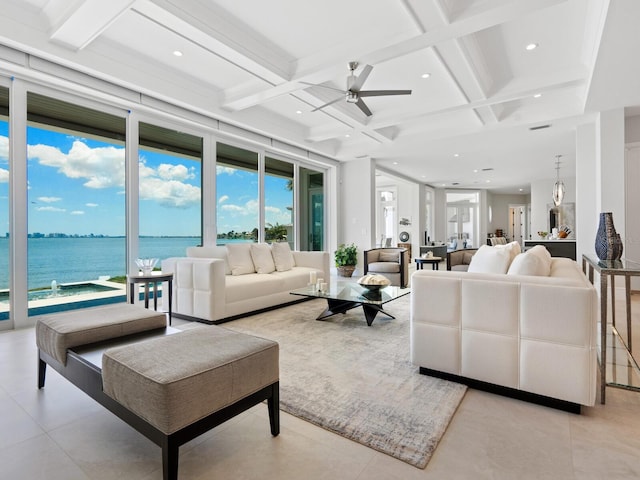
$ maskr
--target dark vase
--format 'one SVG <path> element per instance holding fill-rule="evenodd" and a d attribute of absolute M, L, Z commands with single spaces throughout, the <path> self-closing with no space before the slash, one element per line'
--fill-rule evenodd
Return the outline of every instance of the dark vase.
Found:
<path fill-rule="evenodd" d="M 602 212 L 600 215 L 600 219 L 595 241 L 595 250 L 597 255 L 600 260 L 618 260 L 621 258 L 623 250 L 623 245 L 619 234 L 616 232 L 611 212 Z"/>

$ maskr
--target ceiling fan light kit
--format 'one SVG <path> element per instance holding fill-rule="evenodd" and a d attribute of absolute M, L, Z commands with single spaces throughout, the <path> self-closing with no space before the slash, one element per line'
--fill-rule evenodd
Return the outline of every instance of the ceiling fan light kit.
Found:
<path fill-rule="evenodd" d="M 358 66 L 358 62 L 349 62 L 350 75 L 347 78 L 347 87 L 344 92 L 347 103 L 355 104 L 366 116 L 371 116 L 372 112 L 364 102 L 361 97 L 387 96 L 394 95 L 410 95 L 413 90 L 360 90 L 373 69 L 372 65 L 365 65 L 360 75 L 356 76 L 355 71 Z M 312 110 L 317 111 L 340 101 L 344 97 L 339 97 Z M 314 85 L 335 90 L 333 87 L 328 87 L 321 85 Z"/>

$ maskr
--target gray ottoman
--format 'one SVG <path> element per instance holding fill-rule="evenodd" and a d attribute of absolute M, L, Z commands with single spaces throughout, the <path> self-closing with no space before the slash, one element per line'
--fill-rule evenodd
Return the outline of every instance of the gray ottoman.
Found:
<path fill-rule="evenodd" d="M 67 318 L 67 312 L 41 317 L 36 328 L 36 340 L 39 350 L 39 388 L 44 387 L 46 364 L 50 365 L 90 396 L 162 448 L 163 479 L 177 480 L 179 446 L 261 402 L 267 400 L 271 434 L 279 435 L 279 350 L 276 342 L 214 326 L 196 328 L 182 332 L 166 326 L 166 317 L 162 314 L 163 328 L 148 318 L 138 318 L 141 312 L 154 313 L 140 307 L 123 303 L 120 309 L 88 309 L 75 311 Z M 87 340 L 88 345 L 78 344 Z M 135 328 L 148 328 L 141 331 Z"/>

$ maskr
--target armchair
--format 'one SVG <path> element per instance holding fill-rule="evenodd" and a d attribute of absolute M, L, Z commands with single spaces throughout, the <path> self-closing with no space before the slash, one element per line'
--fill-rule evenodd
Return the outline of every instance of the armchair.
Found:
<path fill-rule="evenodd" d="M 455 250 L 447 253 L 446 260 L 446 269 L 450 271 L 450 270 L 459 271 L 467 271 L 473 255 L 476 253 L 477 249 L 473 248 L 474 249 L 465 249 Z"/>
<path fill-rule="evenodd" d="M 392 285 L 399 286 L 404 289 L 409 283 L 408 258 L 408 251 L 404 248 L 376 248 L 364 251 L 364 274 L 373 273 L 379 274 L 385 276 L 390 280 Z"/>

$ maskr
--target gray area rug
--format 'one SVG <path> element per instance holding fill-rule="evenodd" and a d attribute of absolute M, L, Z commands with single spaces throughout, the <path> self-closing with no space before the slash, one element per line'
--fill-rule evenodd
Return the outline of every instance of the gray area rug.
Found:
<path fill-rule="evenodd" d="M 314 319 L 326 308 L 326 300 L 314 300 L 233 321 L 222 325 L 226 328 L 275 340 L 280 343 L 280 405 L 282 410 L 326 429 L 421 468 L 426 466 L 466 391 L 466 386 L 422 375 L 409 361 L 409 295 L 384 305 L 385 309 L 395 316 L 395 321 L 379 313 L 371 327 L 367 327 L 361 307 L 319 322 Z"/>

